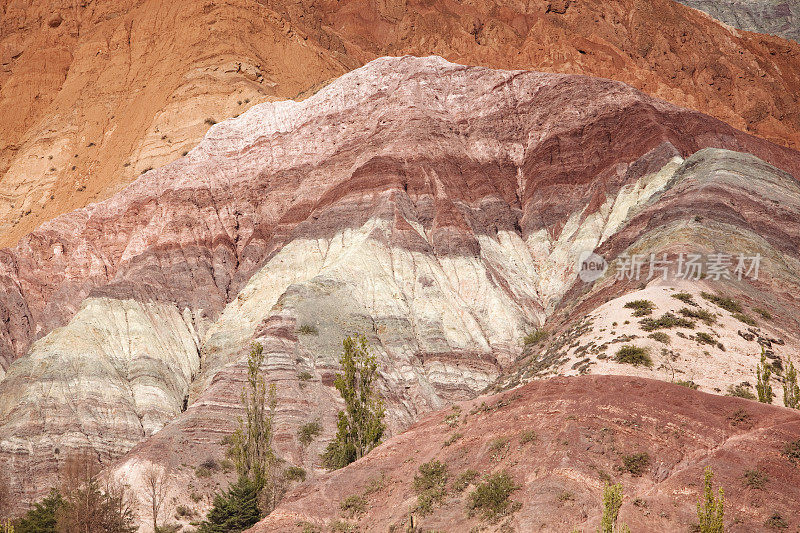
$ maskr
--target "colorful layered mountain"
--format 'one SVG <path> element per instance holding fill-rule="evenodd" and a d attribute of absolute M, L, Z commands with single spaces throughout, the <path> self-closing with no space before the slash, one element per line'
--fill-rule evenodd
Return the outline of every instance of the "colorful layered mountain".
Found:
<path fill-rule="evenodd" d="M 225 438 L 235 427 L 248 352 L 253 341 L 264 346 L 266 379 L 278 386 L 277 451 L 284 460 L 319 476 L 318 455 L 334 432 L 339 396 L 332 384 L 344 335 L 365 334 L 381 365 L 379 389 L 386 404 L 389 433 L 397 435 L 425 414 L 496 388 L 505 389 L 559 373 L 621 374 L 688 382 L 718 396 L 751 380 L 763 345 L 777 366 L 797 352 L 800 213 L 800 153 L 737 130 L 714 118 L 659 100 L 617 81 L 579 76 L 461 66 L 437 57 L 386 57 L 344 75 L 306 99 L 258 104 L 235 118 L 213 125 L 199 145 L 171 164 L 145 173 L 111 198 L 55 218 L 0 253 L 0 462 L 20 506 L 48 491 L 66 457 L 83 449 L 99 455 L 108 471 L 141 493 L 143 472 L 151 463 L 172 468 L 171 501 L 202 513 L 220 482 L 234 475 L 221 469 L 199 477 L 196 468 L 222 460 Z M 616 275 L 623 257 L 728 254 L 728 276 L 679 279 Z M 738 403 L 672 386 L 675 409 L 702 398 L 725 411 Z M 610 264 L 607 272 L 586 282 L 579 275 L 583 254 L 594 250 Z M 713 435 L 671 454 L 671 466 L 693 458 L 693 449 L 725 441 L 719 418 Z M 694 469 L 684 477 L 655 477 L 652 490 L 679 490 L 696 477 Z M 307 448 L 297 440 L 297 427 L 317 419 L 323 434 Z M 737 276 L 733 257 L 760 257 L 760 275 Z M 631 365 L 617 355 L 623 344 L 649 352 L 650 364 Z M 692 491 L 664 523 L 683 520 Z M 653 303 L 645 316 L 626 304 L 641 300 Z M 525 343 L 526 335 L 543 327 L 549 338 Z M 769 425 L 770 408 L 760 407 L 758 424 Z M 322 506 L 312 521 L 333 519 Z M 683 422 L 692 426 L 702 414 L 693 411 Z M 647 336 L 659 330 L 669 341 Z"/>
<path fill-rule="evenodd" d="M 721 118 L 737 128 L 796 149 L 800 140 L 800 44 L 773 37 L 736 31 L 671 0 L 625 0 L 603 1 L 539 0 L 523 3 L 368 1 L 364 0 L 296 2 L 236 0 L 220 2 L 145 0 L 74 2 L 43 0 L 23 3 L 5 0 L 0 6 L 0 246 L 13 244 L 44 221 L 114 194 L 146 170 L 174 161 L 194 146 L 214 122 L 239 114 L 256 103 L 306 95 L 332 79 L 381 55 L 439 55 L 456 63 L 598 76 L 623 81 L 654 96 Z"/>

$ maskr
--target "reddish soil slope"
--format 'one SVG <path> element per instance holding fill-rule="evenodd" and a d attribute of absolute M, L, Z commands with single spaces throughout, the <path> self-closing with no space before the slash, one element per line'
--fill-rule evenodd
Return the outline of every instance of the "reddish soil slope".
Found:
<path fill-rule="evenodd" d="M 636 532 L 688 531 L 697 520 L 695 505 L 702 488 L 703 469 L 711 466 L 716 486 L 724 487 L 726 532 L 764 531 L 768 520 L 785 523 L 790 531 L 798 527 L 797 502 L 800 497 L 800 469 L 786 452 L 786 446 L 800 438 L 800 413 L 741 399 L 708 395 L 672 384 L 630 377 L 586 376 L 536 382 L 502 395 L 480 398 L 430 415 L 404 433 L 388 441 L 359 462 L 296 489 L 267 519 L 249 531 L 260 533 L 298 531 L 315 526 L 326 532 L 338 521 L 357 525 L 359 531 L 405 531 L 411 514 L 421 531 L 452 531 L 456 523 L 460 532 L 482 525 L 484 531 L 594 531 L 600 522 L 602 485 L 609 480 L 623 484 L 625 496 L 619 517 Z M 492 523 L 466 514 L 467 500 L 482 476 L 506 470 L 519 487 L 510 497 L 521 506 L 515 513 Z M 445 463 L 449 478 L 446 497 L 428 516 L 412 511 L 418 500 L 411 485 L 420 465 L 435 459 Z M 366 500 L 365 513 L 351 515 L 342 510 L 341 503 L 351 495 L 360 495 Z M 480 475 L 462 491 L 455 485 L 460 475 L 471 468 Z M 646 452 L 649 461 L 631 462 L 630 457 Z"/>

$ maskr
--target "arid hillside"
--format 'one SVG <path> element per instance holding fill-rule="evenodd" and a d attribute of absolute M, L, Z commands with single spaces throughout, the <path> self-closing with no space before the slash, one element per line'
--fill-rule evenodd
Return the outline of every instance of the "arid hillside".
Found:
<path fill-rule="evenodd" d="M 12 244 L 46 220 L 113 194 L 148 169 L 173 161 L 194 146 L 213 122 L 239 114 L 256 102 L 305 96 L 332 79 L 381 55 L 439 55 L 457 63 L 599 76 L 623 81 L 652 95 L 707 113 L 743 130 L 786 146 L 800 145 L 800 45 L 780 38 L 731 30 L 703 14 L 668 0 L 534 0 L 527 2 L 317 0 L 300 2 L 228 0 L 222 2 L 146 0 L 72 2 L 1 0 L 0 5 L 0 211 L 0 246 Z"/>
<path fill-rule="evenodd" d="M 603 484 L 622 483 L 624 497 L 618 520 L 637 532 L 690 531 L 697 522 L 696 503 L 702 493 L 704 468 L 711 467 L 715 487 L 723 487 L 725 499 L 725 532 L 738 533 L 778 530 L 792 531 L 798 527 L 797 501 L 799 497 L 800 470 L 795 453 L 800 435 L 800 412 L 735 398 L 713 396 L 673 384 L 637 378 L 606 376 L 586 376 L 539 381 L 498 396 L 478 398 L 429 415 L 404 433 L 388 441 L 360 461 L 296 489 L 266 520 L 251 529 L 251 533 L 321 531 L 404 532 L 413 518 L 416 531 L 450 531 L 456 523 L 459 531 L 597 531 L 602 513 Z M 510 476 L 510 493 L 498 490 L 488 502 L 506 505 L 497 517 L 486 518 L 487 507 L 475 506 L 472 494 L 491 476 L 503 473 Z M 426 480 L 441 492 L 437 500 L 419 498 Z M 438 460 L 439 469 L 420 470 Z"/>

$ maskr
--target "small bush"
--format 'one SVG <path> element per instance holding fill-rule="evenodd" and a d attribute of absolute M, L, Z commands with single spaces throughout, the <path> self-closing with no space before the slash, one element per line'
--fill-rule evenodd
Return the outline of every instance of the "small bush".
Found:
<path fill-rule="evenodd" d="M 365 497 L 358 495 L 352 495 L 345 498 L 340 504 L 340 508 L 344 515 L 350 518 L 362 514 L 366 511 L 367 503 Z"/>
<path fill-rule="evenodd" d="M 675 293 L 671 295 L 671 296 L 688 305 L 697 306 L 697 303 L 693 299 L 692 294 L 684 292 L 679 293 Z"/>
<path fill-rule="evenodd" d="M 762 308 L 753 308 L 753 311 L 758 314 L 763 318 L 766 320 L 771 320 L 773 319 L 773 315 L 768 311 Z"/>
<path fill-rule="evenodd" d="M 658 331 L 649 334 L 648 337 L 653 339 L 664 344 L 670 344 L 671 342 L 669 335 L 663 332 Z"/>
<path fill-rule="evenodd" d="M 535 345 L 539 343 L 548 337 L 548 331 L 541 329 L 537 329 L 530 333 L 525 336 L 523 340 L 525 346 L 530 346 Z"/>
<path fill-rule="evenodd" d="M 701 345 L 705 344 L 715 346 L 717 342 L 710 334 L 703 332 L 698 332 L 695 336 L 695 340 Z"/>
<path fill-rule="evenodd" d="M 701 320 L 709 325 L 713 324 L 716 320 L 715 315 L 703 309 L 690 309 L 685 307 L 681 309 L 680 308 L 679 313 L 685 317 L 690 318 Z"/>
<path fill-rule="evenodd" d="M 434 505 L 441 503 L 446 493 L 446 485 L 448 477 L 446 465 L 438 460 L 433 460 L 419 466 L 419 473 L 414 477 L 413 484 L 413 488 L 418 497 L 416 508 L 417 512 L 424 516 L 432 512 Z"/>
<path fill-rule="evenodd" d="M 630 345 L 625 345 L 618 350 L 614 359 L 619 363 L 628 364 L 635 366 L 641 366 L 652 367 L 652 360 L 647 349 Z"/>
<path fill-rule="evenodd" d="M 200 464 L 200 466 L 209 470 L 216 470 L 220 467 L 219 466 L 217 462 L 214 458 L 208 458 Z"/>
<path fill-rule="evenodd" d="M 308 446 L 315 438 L 321 434 L 322 428 L 318 421 L 313 421 L 302 425 L 298 429 L 298 441 L 304 446 Z"/>
<path fill-rule="evenodd" d="M 443 447 L 449 447 L 461 438 L 463 437 L 463 433 L 457 432 L 452 435 L 443 443 Z"/>
<path fill-rule="evenodd" d="M 641 477 L 647 470 L 651 461 L 649 454 L 646 452 L 632 454 L 623 456 L 623 465 L 622 470 L 629 473 L 635 477 Z"/>
<path fill-rule="evenodd" d="M 204 121 L 204 123 L 211 126 L 216 124 L 217 122 L 215 119 L 211 117 L 207 117 Z"/>
<path fill-rule="evenodd" d="M 300 381 L 304 382 L 308 381 L 313 377 L 311 373 L 307 371 L 303 371 L 299 373 L 298 373 L 297 377 Z"/>
<path fill-rule="evenodd" d="M 698 384 L 691 380 L 679 380 L 675 382 L 678 385 L 689 388 L 693 390 L 697 390 L 700 386 Z"/>
<path fill-rule="evenodd" d="M 748 425 L 752 418 L 750 414 L 746 411 L 742 409 L 738 409 L 727 418 L 733 426 Z"/>
<path fill-rule="evenodd" d="M 315 326 L 308 324 L 302 324 L 297 330 L 299 334 L 304 335 L 318 335 L 318 330 Z"/>
<path fill-rule="evenodd" d="M 291 481 L 305 481 L 306 477 L 306 472 L 302 467 L 296 466 L 289 466 L 284 472 L 284 479 Z"/>
<path fill-rule="evenodd" d="M 730 385 L 726 395 L 736 397 L 742 398 L 755 401 L 756 397 L 750 389 L 750 385 L 742 383 L 735 385 Z"/>
<path fill-rule="evenodd" d="M 788 524 L 778 512 L 774 512 L 764 523 L 765 527 L 772 529 L 785 529 L 789 527 Z"/>
<path fill-rule="evenodd" d="M 769 481 L 767 474 L 762 471 L 755 469 L 747 469 L 743 476 L 743 483 L 746 487 L 759 490 L 763 490 Z"/>
<path fill-rule="evenodd" d="M 650 315 L 656 307 L 652 301 L 648 300 L 640 299 L 642 300 L 636 300 L 629 302 L 624 305 L 625 308 L 634 309 L 633 316 L 638 317 Z"/>
<path fill-rule="evenodd" d="M 478 476 L 478 472 L 472 469 L 468 469 L 461 473 L 458 477 L 453 484 L 453 490 L 457 492 L 461 492 L 467 488 L 471 482 L 475 480 Z"/>
<path fill-rule="evenodd" d="M 573 501 L 574 500 L 574 496 L 571 492 L 567 491 L 562 491 L 557 498 L 560 503 L 565 503 L 569 501 Z"/>
<path fill-rule="evenodd" d="M 758 324 L 757 323 L 754 319 L 747 315 L 743 313 L 733 313 L 732 316 L 741 322 L 751 326 L 755 326 Z"/>
<path fill-rule="evenodd" d="M 195 515 L 195 511 L 183 505 L 176 506 L 176 517 L 180 518 L 183 517 L 191 517 Z"/>
<path fill-rule="evenodd" d="M 538 441 L 538 437 L 536 433 L 532 430 L 525 430 L 520 436 L 520 444 L 523 445 L 530 443 L 535 443 Z"/>
<path fill-rule="evenodd" d="M 656 319 L 650 318 L 645 318 L 640 321 L 641 328 L 645 331 L 654 331 L 660 329 L 670 329 L 676 327 L 694 329 L 695 325 L 693 321 L 680 317 L 668 312 Z"/>
<path fill-rule="evenodd" d="M 800 458 L 800 440 L 797 440 L 786 443 L 782 453 L 793 463 L 797 462 Z"/>
<path fill-rule="evenodd" d="M 511 494 L 518 489 L 510 475 L 504 471 L 490 476 L 476 487 L 474 491 L 469 495 L 468 508 L 469 515 L 472 516 L 477 513 L 481 513 L 484 518 L 492 520 L 509 514 L 520 508 L 510 500 Z"/>
<path fill-rule="evenodd" d="M 212 476 L 213 474 L 212 470 L 202 466 L 199 467 L 195 469 L 195 473 L 196 477 L 201 478 L 206 478 Z"/>
<path fill-rule="evenodd" d="M 739 303 L 732 299 L 719 295 L 714 295 L 706 292 L 702 292 L 701 295 L 704 299 L 713 303 L 719 307 L 733 313 L 738 313 L 742 312 L 742 308 Z"/>

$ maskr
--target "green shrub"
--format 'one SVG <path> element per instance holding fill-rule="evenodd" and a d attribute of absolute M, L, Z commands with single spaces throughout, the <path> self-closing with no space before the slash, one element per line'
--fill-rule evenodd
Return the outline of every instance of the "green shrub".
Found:
<path fill-rule="evenodd" d="M 655 332 L 651 333 L 647 336 L 653 339 L 664 344 L 670 344 L 671 340 L 668 334 L 663 332 L 657 331 Z"/>
<path fill-rule="evenodd" d="M 715 315 L 703 309 L 690 309 L 685 307 L 681 309 L 680 308 L 679 313 L 685 317 L 690 318 L 701 320 L 709 325 L 713 324 L 716 320 Z"/>
<path fill-rule="evenodd" d="M 769 481 L 767 474 L 762 471 L 755 469 L 747 469 L 743 475 L 743 483 L 746 487 L 759 490 L 763 490 Z"/>
<path fill-rule="evenodd" d="M 675 382 L 678 385 L 682 386 L 695 390 L 699 389 L 699 385 L 693 381 L 689 380 L 679 380 Z"/>
<path fill-rule="evenodd" d="M 299 334 L 304 335 L 318 335 L 318 330 L 315 326 L 308 324 L 302 324 L 297 330 Z"/>
<path fill-rule="evenodd" d="M 284 472 L 284 478 L 288 481 L 305 481 L 306 477 L 306 472 L 302 467 L 296 466 L 289 466 Z"/>
<path fill-rule="evenodd" d="M 196 477 L 201 478 L 206 478 L 212 476 L 213 474 L 212 470 L 208 468 L 203 466 L 200 466 L 195 469 L 195 473 Z"/>
<path fill-rule="evenodd" d="M 798 440 L 792 441 L 785 444 L 782 452 L 793 464 L 800 460 L 800 439 Z"/>
<path fill-rule="evenodd" d="M 535 345 L 547 338 L 549 334 L 546 330 L 542 329 L 538 329 L 528 334 L 524 337 L 523 342 L 525 346 L 530 346 Z"/>
<path fill-rule="evenodd" d="M 520 436 L 520 444 L 523 445 L 530 443 L 535 443 L 538 441 L 538 437 L 536 433 L 532 430 L 525 430 Z"/>
<path fill-rule="evenodd" d="M 755 326 L 758 324 L 757 323 L 754 319 L 747 315 L 743 313 L 733 313 L 732 316 L 741 322 L 751 326 Z"/>
<path fill-rule="evenodd" d="M 623 456 L 623 465 L 622 470 L 627 472 L 636 477 L 642 476 L 648 470 L 651 460 L 649 454 L 646 452 L 632 454 Z"/>
<path fill-rule="evenodd" d="M 774 512 L 764 523 L 765 527 L 772 529 L 785 529 L 789 527 L 788 524 L 778 512 Z"/>
<path fill-rule="evenodd" d="M 677 316 L 669 312 L 656 319 L 650 318 L 645 318 L 640 321 L 641 328 L 645 331 L 654 331 L 660 329 L 670 329 L 676 327 L 694 329 L 695 325 L 693 321 Z"/>
<path fill-rule="evenodd" d="M 755 400 L 756 396 L 752 392 L 747 384 L 742 383 L 735 385 L 730 385 L 726 395 L 736 397 L 742 398 L 750 400 Z"/>
<path fill-rule="evenodd" d="M 618 350 L 614 359 L 619 363 L 628 364 L 635 366 L 641 366 L 652 367 L 653 363 L 648 351 L 646 348 L 638 347 L 631 345 L 625 345 Z"/>
<path fill-rule="evenodd" d="M 344 515 L 352 519 L 354 516 L 363 514 L 366 510 L 367 504 L 366 499 L 360 495 L 350 495 L 343 500 L 340 504 L 340 508 Z"/>
<path fill-rule="evenodd" d="M 443 443 L 443 447 L 447 447 L 450 446 L 463 437 L 463 433 L 457 432 L 453 434 Z"/>
<path fill-rule="evenodd" d="M 693 299 L 692 294 L 684 292 L 679 293 L 675 293 L 671 295 L 671 296 L 688 305 L 697 306 L 697 303 Z"/>
<path fill-rule="evenodd" d="M 183 505 L 176 506 L 176 517 L 180 518 L 185 517 L 191 517 L 195 515 L 195 511 Z"/>
<path fill-rule="evenodd" d="M 304 446 L 308 446 L 315 438 L 321 434 L 322 428 L 318 421 L 313 421 L 302 425 L 298 429 L 298 441 Z"/>
<path fill-rule="evenodd" d="M 303 382 L 308 381 L 313 377 L 311 373 L 307 371 L 303 371 L 297 374 L 297 376 L 299 380 Z"/>
<path fill-rule="evenodd" d="M 447 468 L 445 464 L 437 460 L 432 460 L 419 466 L 419 473 L 414 477 L 413 484 L 413 488 L 418 497 L 417 504 L 415 510 L 423 516 L 431 513 L 435 504 L 439 504 L 443 500 L 446 493 L 446 485 L 448 477 Z"/>
<path fill-rule="evenodd" d="M 489 476 L 469 495 L 468 504 L 468 512 L 471 517 L 477 513 L 482 514 L 484 518 L 492 520 L 514 512 L 520 507 L 510 500 L 511 494 L 518 489 L 509 473 L 504 471 Z"/>
<path fill-rule="evenodd" d="M 461 492 L 467 488 L 471 482 L 475 480 L 478 476 L 478 472 L 472 469 L 467 469 L 466 471 L 462 472 L 454 482 L 453 485 L 453 490 L 457 492 Z"/>
<path fill-rule="evenodd" d="M 712 302 L 719 307 L 733 313 L 742 312 L 742 308 L 739 303 L 732 299 L 721 295 L 715 295 L 705 292 L 701 292 L 701 296 L 708 301 Z"/>
<path fill-rule="evenodd" d="M 710 334 L 703 332 L 699 332 L 695 334 L 695 339 L 700 345 L 705 344 L 715 346 L 717 342 Z"/>
<path fill-rule="evenodd" d="M 642 300 L 636 300 L 629 302 L 624 305 L 625 308 L 634 309 L 633 316 L 638 317 L 650 315 L 656 307 L 652 301 L 648 300 L 640 299 Z"/>
<path fill-rule="evenodd" d="M 773 315 L 768 311 L 762 308 L 753 308 L 753 311 L 758 314 L 763 318 L 766 320 L 771 320 L 773 319 Z"/>

